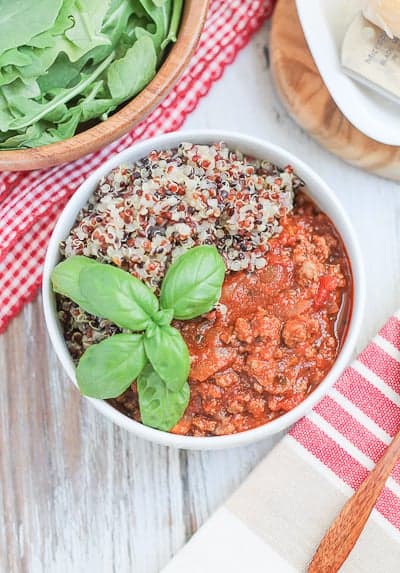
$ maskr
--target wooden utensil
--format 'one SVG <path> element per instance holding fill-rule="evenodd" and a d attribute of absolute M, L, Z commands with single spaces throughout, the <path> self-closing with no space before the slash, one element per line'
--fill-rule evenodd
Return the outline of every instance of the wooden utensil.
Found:
<path fill-rule="evenodd" d="M 344 116 L 333 100 L 321 77 L 308 48 L 297 13 L 295 0 L 279 0 L 273 14 L 270 42 L 270 52 L 271 68 L 277 90 L 283 103 L 294 120 L 322 146 L 353 165 L 391 179 L 400 181 L 400 148 L 383 144 L 371 139 L 356 129 Z"/>
<path fill-rule="evenodd" d="M 400 456 L 400 431 L 395 437 L 383 456 L 357 491 L 348 501 L 323 538 L 314 556 L 308 569 L 308 573 L 336 573 L 344 562 L 356 543 L 392 470 Z"/>
<path fill-rule="evenodd" d="M 5 151 L 0 151 L 0 171 L 9 170 L 28 170 L 44 168 L 72 161 L 89 153 L 99 150 L 128 132 L 155 108 L 172 88 L 180 77 L 188 63 L 196 47 L 201 34 L 206 17 L 209 0 L 185 0 L 183 13 L 178 35 L 177 41 L 172 47 L 165 61 L 154 78 L 147 87 L 108 119 L 66 140 L 37 148 Z"/>

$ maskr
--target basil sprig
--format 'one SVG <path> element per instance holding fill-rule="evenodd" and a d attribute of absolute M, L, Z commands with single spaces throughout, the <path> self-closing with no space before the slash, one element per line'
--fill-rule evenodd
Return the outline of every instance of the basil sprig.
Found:
<path fill-rule="evenodd" d="M 145 335 L 144 340 L 144 346 L 146 354 L 155 371 L 164 380 L 167 387 L 173 391 L 177 391 L 181 388 L 188 378 L 190 367 L 190 358 L 187 346 L 178 330 L 169 325 L 167 326 L 156 326 L 153 332 L 150 336 Z"/>
<path fill-rule="evenodd" d="M 79 277 L 79 286 L 84 296 L 90 297 L 91 303 L 95 315 L 109 319 L 120 327 L 136 331 L 145 330 L 151 320 L 156 314 L 159 308 L 157 297 L 143 282 L 124 271 L 113 266 L 98 263 L 81 270 Z"/>
<path fill-rule="evenodd" d="M 169 389 L 162 379 L 153 368 L 151 364 L 147 364 L 138 377 L 137 384 L 141 416 L 143 424 L 162 430 L 168 430 L 172 428 L 182 416 L 188 404 L 190 396 L 190 391 L 189 384 L 185 381 L 179 390 L 175 391 Z"/>
<path fill-rule="evenodd" d="M 82 356 L 77 367 L 77 383 L 82 394 L 103 399 L 120 396 L 136 378 L 142 423 L 166 431 L 171 429 L 181 418 L 188 404 L 190 391 L 187 381 L 190 368 L 190 358 L 188 349 L 179 331 L 170 325 L 173 318 L 182 319 L 194 318 L 211 310 L 220 297 L 225 271 L 224 263 L 216 248 L 209 246 L 200 246 L 191 249 L 177 259 L 169 268 L 162 283 L 160 302 L 148 286 L 125 271 L 83 256 L 73 256 L 58 264 L 52 272 L 53 290 L 69 298 L 89 313 L 109 320 L 129 332 L 115 335 L 89 347 Z"/>
<path fill-rule="evenodd" d="M 218 301 L 221 295 L 221 289 L 225 273 L 224 261 L 214 246 L 199 246 L 191 249 L 177 259 L 168 269 L 161 288 L 160 301 L 163 308 L 173 308 L 175 318 L 184 320 L 193 318 L 210 311 Z"/>
<path fill-rule="evenodd" d="M 122 394 L 143 369 L 147 361 L 144 347 L 142 334 L 116 334 L 88 348 L 79 361 L 76 373 L 79 387 L 83 394 L 93 397 L 111 398 Z"/>

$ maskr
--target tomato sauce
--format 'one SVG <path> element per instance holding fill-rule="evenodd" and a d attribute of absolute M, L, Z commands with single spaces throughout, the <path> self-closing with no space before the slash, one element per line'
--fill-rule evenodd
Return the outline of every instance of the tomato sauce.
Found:
<path fill-rule="evenodd" d="M 221 299 L 216 309 L 204 317 L 188 321 L 175 321 L 174 325 L 180 330 L 189 348 L 192 361 L 189 381 L 191 389 L 190 403 L 183 417 L 173 429 L 173 433 L 197 436 L 221 435 L 244 431 L 265 424 L 297 406 L 323 379 L 332 367 L 344 339 L 351 312 L 352 285 L 351 270 L 345 248 L 332 223 L 305 194 L 297 195 L 295 210 L 282 221 L 282 232 L 270 240 L 266 267 L 251 273 L 245 271 L 228 274 L 223 286 Z"/>

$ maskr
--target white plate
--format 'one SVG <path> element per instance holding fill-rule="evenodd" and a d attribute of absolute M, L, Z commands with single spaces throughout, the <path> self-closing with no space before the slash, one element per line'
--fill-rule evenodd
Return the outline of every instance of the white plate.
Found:
<path fill-rule="evenodd" d="M 353 19 L 360 10 L 364 2 L 360 0 L 296 0 L 298 12 L 307 42 L 316 64 L 323 79 L 335 102 L 349 121 L 358 129 L 371 138 L 383 143 L 400 147 L 400 106 L 360 84 L 349 77 L 343 72 L 340 62 L 340 51 L 345 32 Z"/>

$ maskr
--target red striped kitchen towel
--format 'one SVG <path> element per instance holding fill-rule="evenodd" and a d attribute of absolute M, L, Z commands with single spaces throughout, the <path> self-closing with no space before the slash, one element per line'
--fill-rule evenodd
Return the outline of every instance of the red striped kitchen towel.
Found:
<path fill-rule="evenodd" d="M 24 304 L 35 296 L 40 285 L 46 246 L 57 218 L 65 204 L 83 180 L 106 159 L 137 141 L 148 138 L 153 135 L 178 129 L 203 96 L 207 94 L 211 86 L 222 74 L 226 66 L 233 61 L 236 55 L 270 14 L 275 0 L 211 0 L 207 21 L 196 52 L 187 70 L 166 99 L 142 122 L 127 135 L 99 152 L 60 167 L 23 173 L 0 173 L 0 333 L 4 331 L 10 319 L 17 314 Z"/>
<path fill-rule="evenodd" d="M 291 431 L 251 474 L 243 484 L 231 497 L 199 530 L 163 571 L 163 573 L 200 573 L 241 572 L 262 573 L 292 573 L 305 572 L 308 564 L 326 530 L 348 498 L 366 477 L 400 427 L 400 311 L 389 320 L 376 337 L 343 374 L 328 394 L 311 412 L 294 426 Z M 400 462 L 395 468 L 355 548 L 340 571 L 344 573 L 398 573 L 400 569 Z M 320 573 L 335 573 L 327 570 Z"/>

